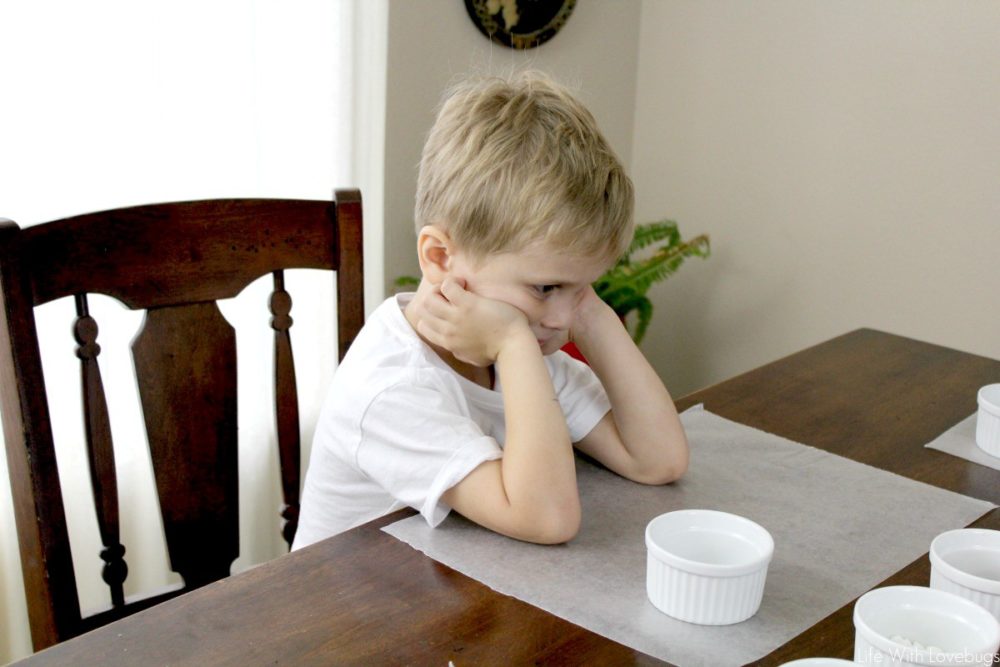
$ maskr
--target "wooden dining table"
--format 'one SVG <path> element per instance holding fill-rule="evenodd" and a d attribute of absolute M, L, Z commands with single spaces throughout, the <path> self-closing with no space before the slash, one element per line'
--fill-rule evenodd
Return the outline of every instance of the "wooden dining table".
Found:
<path fill-rule="evenodd" d="M 664 663 L 516 599 L 501 594 L 441 564 L 381 531 L 381 527 L 414 512 L 404 509 L 28 657 L 22 665 L 395 665 L 640 665 Z M 976 410 L 977 388 L 1000 381 L 1000 361 L 869 329 L 859 329 L 678 399 L 679 410 L 700 403 L 718 415 L 919 481 L 1000 504 L 1000 472 L 923 446 Z M 754 664 L 772 665 L 807 656 L 852 657 L 853 647 L 852 601 Z M 881 583 L 927 585 L 930 567 L 926 554 Z M 1000 511 L 994 509 L 972 525 L 1000 530 Z"/>

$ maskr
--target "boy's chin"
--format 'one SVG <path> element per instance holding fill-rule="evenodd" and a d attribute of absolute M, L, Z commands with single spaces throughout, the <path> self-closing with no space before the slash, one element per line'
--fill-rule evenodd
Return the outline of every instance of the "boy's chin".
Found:
<path fill-rule="evenodd" d="M 558 351 L 562 346 L 564 342 L 561 337 L 556 337 L 543 342 L 539 341 L 541 351 L 544 356 L 548 356 Z"/>

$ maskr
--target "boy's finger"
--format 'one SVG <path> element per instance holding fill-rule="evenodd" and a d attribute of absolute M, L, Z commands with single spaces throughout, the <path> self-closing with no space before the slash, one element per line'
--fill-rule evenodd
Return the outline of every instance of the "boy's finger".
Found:
<path fill-rule="evenodd" d="M 424 319 L 417 323 L 417 333 L 426 341 L 432 344 L 438 344 L 436 333 L 433 331 L 431 326 Z"/>
<path fill-rule="evenodd" d="M 440 290 L 444 297 L 450 302 L 455 303 L 463 298 L 466 293 L 464 286 L 464 280 L 460 281 L 454 278 L 448 277 L 441 283 Z"/>
<path fill-rule="evenodd" d="M 442 335 L 437 328 L 430 320 L 423 319 L 417 323 L 417 332 L 425 339 L 436 345 L 441 345 Z"/>
<path fill-rule="evenodd" d="M 446 297 L 438 291 L 429 295 L 424 304 L 424 310 L 430 314 L 437 317 L 443 317 L 447 314 L 449 303 Z"/>

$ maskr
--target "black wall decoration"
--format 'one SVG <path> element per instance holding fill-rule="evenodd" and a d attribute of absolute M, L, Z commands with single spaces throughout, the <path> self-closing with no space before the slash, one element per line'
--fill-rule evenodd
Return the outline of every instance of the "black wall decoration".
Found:
<path fill-rule="evenodd" d="M 527 49 L 536 47 L 552 38 L 568 20 L 575 5 L 575 0 L 465 0 L 465 4 L 471 19 L 482 33 L 496 43 L 515 49 Z"/>

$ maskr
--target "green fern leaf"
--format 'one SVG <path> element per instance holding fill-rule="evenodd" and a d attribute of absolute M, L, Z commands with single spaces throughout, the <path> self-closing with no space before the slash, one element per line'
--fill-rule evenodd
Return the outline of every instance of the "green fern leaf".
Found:
<path fill-rule="evenodd" d="M 633 239 L 622 259 L 622 263 L 628 263 L 632 255 L 640 250 L 660 241 L 667 240 L 667 245 L 672 246 L 680 243 L 680 235 L 677 223 L 669 219 L 655 222 L 640 224 L 635 227 Z"/>

